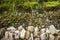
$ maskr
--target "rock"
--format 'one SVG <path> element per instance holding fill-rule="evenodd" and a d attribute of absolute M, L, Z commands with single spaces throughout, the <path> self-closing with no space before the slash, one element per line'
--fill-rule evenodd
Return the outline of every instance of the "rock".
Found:
<path fill-rule="evenodd" d="M 19 31 L 17 29 L 15 32 L 15 39 L 19 39 Z"/>
<path fill-rule="evenodd" d="M 39 31 L 38 27 L 35 27 L 34 30 L 34 36 L 38 36 Z"/>
<path fill-rule="evenodd" d="M 0 31 L 0 39 L 2 39 L 4 37 L 6 29 L 5 28 L 1 28 Z"/>
<path fill-rule="evenodd" d="M 55 38 L 51 33 L 49 36 L 49 40 L 54 40 Z"/>
<path fill-rule="evenodd" d="M 53 34 L 57 32 L 55 27 L 53 26 L 55 25 L 50 25 L 49 30 L 51 33 L 52 34 Z"/>
<path fill-rule="evenodd" d="M 10 32 L 14 32 L 16 29 L 12 26 L 6 29 L 10 31 Z"/>
<path fill-rule="evenodd" d="M 46 40 L 47 37 L 45 33 L 43 33 L 40 35 L 41 39 L 42 40 Z"/>
<path fill-rule="evenodd" d="M 28 26 L 28 31 L 33 32 L 34 30 L 34 26 Z"/>
<path fill-rule="evenodd" d="M 24 29 L 22 29 L 20 33 L 20 38 L 22 39 L 26 38 L 25 37 L 26 30 Z"/>

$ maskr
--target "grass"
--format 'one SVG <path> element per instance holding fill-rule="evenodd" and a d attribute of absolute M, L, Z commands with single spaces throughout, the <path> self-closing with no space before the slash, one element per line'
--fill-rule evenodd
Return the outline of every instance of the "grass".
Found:
<path fill-rule="evenodd" d="M 30 6 L 31 7 L 38 4 L 38 2 L 25 2 L 24 5 L 26 6 Z"/>
<path fill-rule="evenodd" d="M 58 1 L 53 1 L 51 2 L 44 2 L 44 7 L 54 7 L 60 5 L 60 2 Z M 36 5 L 34 4 L 38 4 L 38 2 L 25 2 L 24 5 L 27 6 L 31 6 L 29 7 Z"/>
<path fill-rule="evenodd" d="M 60 5 L 60 2 L 56 1 L 51 1 L 53 2 L 44 2 L 45 6 L 48 7 L 54 7 Z"/>

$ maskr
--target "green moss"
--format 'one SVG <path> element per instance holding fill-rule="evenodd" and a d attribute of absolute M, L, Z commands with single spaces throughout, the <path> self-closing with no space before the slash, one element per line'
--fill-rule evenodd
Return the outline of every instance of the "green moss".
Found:
<path fill-rule="evenodd" d="M 24 5 L 26 6 L 30 6 L 31 7 L 38 4 L 37 2 L 25 2 Z"/>
<path fill-rule="evenodd" d="M 44 2 L 45 6 L 48 7 L 54 7 L 60 5 L 60 2 L 56 1 L 51 1 L 53 2 Z"/>

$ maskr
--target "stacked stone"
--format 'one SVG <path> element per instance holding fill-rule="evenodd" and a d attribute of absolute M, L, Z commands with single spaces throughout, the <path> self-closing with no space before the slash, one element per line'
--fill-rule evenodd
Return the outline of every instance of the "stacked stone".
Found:
<path fill-rule="evenodd" d="M 6 29 L 8 30 L 5 32 L 5 40 L 55 40 L 55 36 L 53 34 L 57 33 L 56 32 L 56 30 L 54 26 L 52 25 L 51 25 L 47 28 L 45 28 L 44 24 L 40 30 L 38 27 L 30 26 L 26 27 L 26 29 L 22 26 L 17 27 L 19 28 L 15 28 L 12 26 Z"/>

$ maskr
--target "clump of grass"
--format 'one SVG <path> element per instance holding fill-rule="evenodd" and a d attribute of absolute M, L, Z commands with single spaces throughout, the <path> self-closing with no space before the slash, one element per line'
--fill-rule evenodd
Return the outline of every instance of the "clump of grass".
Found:
<path fill-rule="evenodd" d="M 51 1 L 53 2 L 46 2 L 44 3 L 46 7 L 54 7 L 60 5 L 60 2 L 56 1 Z"/>

